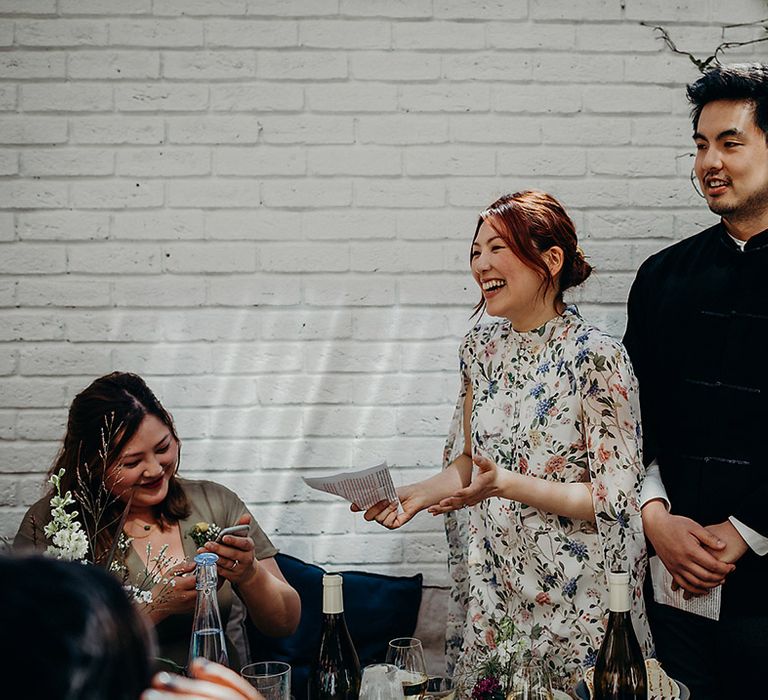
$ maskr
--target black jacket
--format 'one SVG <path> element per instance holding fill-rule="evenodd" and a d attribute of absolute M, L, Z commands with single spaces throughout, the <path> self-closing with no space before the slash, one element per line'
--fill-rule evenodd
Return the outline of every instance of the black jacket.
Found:
<path fill-rule="evenodd" d="M 675 514 L 684 515 L 704 525 L 722 522 L 732 515 L 761 534 L 768 537 L 768 230 L 750 238 L 743 253 L 720 223 L 649 258 L 641 267 L 630 293 L 627 331 L 624 340 L 639 380 L 644 436 L 644 458 L 647 464 L 656 459 Z M 724 585 L 723 611 L 755 610 L 757 604 L 768 615 L 768 598 L 760 602 L 748 594 L 762 588 L 768 572 L 768 559 L 748 551 Z"/>

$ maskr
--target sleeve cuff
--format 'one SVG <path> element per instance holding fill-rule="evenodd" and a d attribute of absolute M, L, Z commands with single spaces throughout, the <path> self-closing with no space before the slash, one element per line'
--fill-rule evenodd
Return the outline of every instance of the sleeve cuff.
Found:
<path fill-rule="evenodd" d="M 734 517 L 732 516 L 728 519 L 734 527 L 745 541 L 746 543 L 757 555 L 762 556 L 768 554 L 768 538 L 750 528 Z"/>
<path fill-rule="evenodd" d="M 640 494 L 641 504 L 641 508 L 653 500 L 662 500 L 668 512 L 671 506 L 668 496 L 661 477 L 658 462 L 654 459 L 647 467 Z"/>

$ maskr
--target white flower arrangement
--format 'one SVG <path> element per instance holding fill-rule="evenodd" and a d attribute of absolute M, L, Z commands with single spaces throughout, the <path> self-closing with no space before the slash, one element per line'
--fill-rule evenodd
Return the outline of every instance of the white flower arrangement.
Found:
<path fill-rule="evenodd" d="M 153 601 L 152 590 L 143 590 L 136 586 L 127 583 L 124 588 L 131 598 L 137 603 L 145 605 L 150 605 Z"/>
<path fill-rule="evenodd" d="M 56 558 L 72 561 L 81 561 L 85 560 L 89 547 L 87 536 L 77 518 L 79 513 L 75 510 L 69 514 L 66 510 L 67 506 L 75 504 L 75 500 L 69 490 L 62 497 L 61 490 L 61 479 L 65 472 L 63 468 L 56 474 L 52 474 L 48 481 L 54 488 L 56 493 L 51 500 L 51 511 L 52 519 L 44 528 L 45 535 L 54 543 L 47 547 L 46 554 Z"/>
<path fill-rule="evenodd" d="M 462 682 L 470 693 L 471 700 L 504 700 L 511 697 L 514 684 L 522 676 L 525 666 L 535 659 L 538 646 L 542 643 L 543 628 L 536 624 L 528 634 L 521 634 L 510 617 L 504 614 L 499 620 L 492 619 L 485 635 L 487 649 L 475 651 L 474 667 Z"/>
<path fill-rule="evenodd" d="M 178 563 L 178 559 L 167 556 L 168 544 L 164 544 L 156 555 L 152 555 L 152 544 L 148 542 L 146 546 L 146 564 L 143 570 L 135 579 L 133 583 L 128 582 L 128 571 L 122 560 L 132 544 L 134 538 L 128 537 L 122 532 L 118 540 L 117 549 L 122 556 L 113 560 L 110 565 L 110 571 L 122 576 L 124 589 L 136 603 L 146 608 L 152 605 L 161 603 L 164 598 L 168 588 L 174 588 L 176 583 L 175 575 L 168 576 L 164 573 L 171 567 Z"/>

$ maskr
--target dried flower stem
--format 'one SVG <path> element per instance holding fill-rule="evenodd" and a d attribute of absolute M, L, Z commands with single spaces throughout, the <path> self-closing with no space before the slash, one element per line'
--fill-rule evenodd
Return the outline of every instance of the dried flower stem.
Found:
<path fill-rule="evenodd" d="M 724 41 L 726 30 L 734 28 L 751 26 L 760 27 L 768 33 L 768 18 L 753 22 L 727 25 L 722 26 L 721 37 L 722 41 L 715 49 L 711 55 L 703 59 L 697 58 L 693 53 L 679 49 L 664 27 L 643 22 L 639 23 L 659 32 L 663 41 L 672 52 L 688 57 L 691 62 L 703 73 L 713 64 L 720 64 L 720 55 L 725 51 L 735 48 L 768 41 L 768 35 L 754 39 L 743 41 Z"/>

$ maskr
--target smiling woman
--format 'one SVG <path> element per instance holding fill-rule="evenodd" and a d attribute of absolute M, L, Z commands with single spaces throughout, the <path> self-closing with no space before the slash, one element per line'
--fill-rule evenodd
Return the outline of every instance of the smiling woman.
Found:
<path fill-rule="evenodd" d="M 487 310 L 490 315 L 509 318 L 516 330 L 530 330 L 564 309 L 563 292 L 585 281 L 593 271 L 579 247 L 573 222 L 556 199 L 547 193 L 536 191 L 526 191 L 501 197 L 480 215 L 472 243 L 470 261 L 472 273 L 483 293 L 475 312 Z"/>
<path fill-rule="evenodd" d="M 450 661 L 463 685 L 460 697 L 467 697 L 496 631 L 510 620 L 519 634 L 539 637 L 536 648 L 564 689 L 574 687 L 584 667 L 593 664 L 604 635 L 608 598 L 606 572 L 613 567 L 630 572 L 634 622 L 646 654 L 651 648 L 641 589 L 646 561 L 638 498 L 644 472 L 640 448 L 639 409 L 634 376 L 622 345 L 584 321 L 573 306 L 564 305 L 562 292 L 584 280 L 592 272 L 577 243 L 574 225 L 558 201 L 544 192 L 526 191 L 502 197 L 481 213 L 471 245 L 470 266 L 483 297 L 476 308 L 498 318 L 469 330 L 460 349 L 461 389 L 444 454 L 443 472 L 397 489 L 402 509 L 382 501 L 364 514 L 390 529 L 400 527 L 421 511 L 446 515 L 453 602 L 446 635 Z"/>
<path fill-rule="evenodd" d="M 177 477 L 181 444 L 171 416 L 139 376 L 116 371 L 98 379 L 76 396 L 71 406 L 63 444 L 50 472 L 56 489 L 32 506 L 24 517 L 13 545 L 18 548 L 46 549 L 60 556 L 72 556 L 51 525 L 57 508 L 63 511 L 58 520 L 75 519 L 87 540 L 87 559 L 121 575 L 125 584 L 136 590 L 158 632 L 161 657 L 185 666 L 196 598 L 193 556 L 201 550 L 218 554 L 218 576 L 224 582 L 219 592 L 219 603 L 225 623 L 237 593 L 257 628 L 274 636 L 291 633 L 298 623 L 300 608 L 299 596 L 284 579 L 273 557 L 277 552 L 242 501 L 233 492 L 213 482 L 188 480 Z M 221 528 L 240 523 L 250 527 L 245 536 L 226 535 L 221 542 L 206 542 L 200 548 L 192 535 L 203 524 Z M 66 495 L 70 491 L 77 513 L 66 513 Z M 230 643 L 230 660 L 234 667 L 238 659 Z"/>

